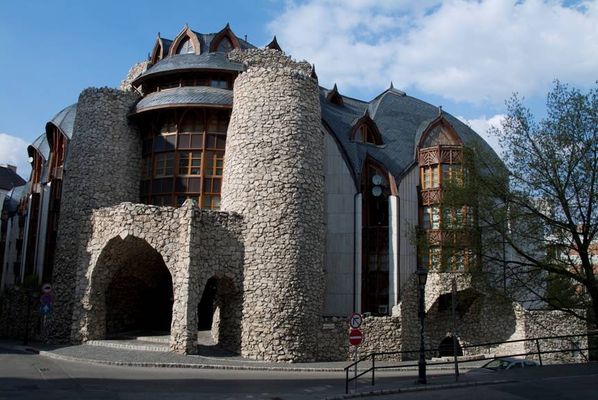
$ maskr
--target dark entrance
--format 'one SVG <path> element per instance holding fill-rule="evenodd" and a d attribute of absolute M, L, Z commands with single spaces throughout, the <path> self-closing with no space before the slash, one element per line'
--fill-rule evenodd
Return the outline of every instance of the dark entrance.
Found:
<path fill-rule="evenodd" d="M 454 356 L 453 337 L 449 335 L 442 340 L 438 348 L 440 358 L 441 357 Z M 462 356 L 463 352 L 458 340 L 457 341 L 457 347 L 456 345 L 457 356 Z"/>
<path fill-rule="evenodd" d="M 203 292 L 202 297 L 198 306 L 198 331 L 202 331 L 211 330 L 213 321 L 214 312 L 216 308 L 216 295 L 218 291 L 218 279 L 212 276 L 207 282 Z"/>
<path fill-rule="evenodd" d="M 123 332 L 169 333 L 172 316 L 173 294 L 172 278 L 160 254 L 156 251 L 145 241 L 137 238 L 127 238 L 114 252 L 116 257 L 112 259 L 114 272 L 105 291 L 106 313 L 106 334 L 112 336 Z"/>

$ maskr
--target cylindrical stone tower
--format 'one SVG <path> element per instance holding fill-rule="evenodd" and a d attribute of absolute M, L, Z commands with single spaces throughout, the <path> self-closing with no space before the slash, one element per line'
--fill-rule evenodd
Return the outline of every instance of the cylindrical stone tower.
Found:
<path fill-rule="evenodd" d="M 243 314 L 241 344 L 242 356 L 258 359 L 293 362 L 314 360 L 316 355 L 316 339 L 320 328 L 324 286 L 322 269 L 324 248 L 323 215 L 323 176 L 324 148 L 323 135 L 320 130 L 321 119 L 317 80 L 311 78 L 304 64 L 296 63 L 274 50 L 254 50 L 247 72 L 241 74 L 235 81 L 233 110 L 227 138 L 222 195 L 222 209 L 242 214 L 246 223 L 245 240 Z"/>
<path fill-rule="evenodd" d="M 108 88 L 90 88 L 83 91 L 79 98 L 72 139 L 69 145 L 64 182 L 58 233 L 55 266 L 53 273 L 53 283 L 55 295 L 55 311 L 49 320 L 49 336 L 52 341 L 78 341 L 78 329 L 72 329 L 73 314 L 78 312 L 74 304 L 77 276 L 85 276 L 88 264 L 86 245 L 91 231 L 90 222 L 91 211 L 96 208 L 115 205 L 125 201 L 138 202 L 139 194 L 141 143 L 138 132 L 128 124 L 127 115 L 138 98 L 136 94 Z"/>

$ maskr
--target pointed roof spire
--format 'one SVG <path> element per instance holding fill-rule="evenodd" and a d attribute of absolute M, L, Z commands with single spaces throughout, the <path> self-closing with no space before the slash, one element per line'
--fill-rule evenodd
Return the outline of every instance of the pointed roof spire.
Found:
<path fill-rule="evenodd" d="M 317 76 L 315 68 L 315 64 L 312 64 L 311 72 L 310 74 L 311 78 L 316 79 L 314 80 L 318 80 L 318 76 Z"/>
<path fill-rule="evenodd" d="M 394 89 L 394 86 L 392 80 L 391 80 L 390 84 L 390 88 L 388 89 Z"/>
<path fill-rule="evenodd" d="M 282 50 L 277 41 L 276 35 L 275 34 L 271 42 L 267 45 L 266 44 L 266 48 L 277 50 L 282 52 Z"/>
<path fill-rule="evenodd" d="M 440 117 L 443 113 L 442 105 L 439 105 L 438 108 L 438 114 Z"/>
<path fill-rule="evenodd" d="M 224 29 L 230 29 L 230 24 L 228 21 Z"/>
<path fill-rule="evenodd" d="M 162 33 L 158 32 L 157 37 L 159 40 L 161 38 L 161 34 Z"/>
<path fill-rule="evenodd" d="M 336 82 L 333 87 L 329 92 L 326 97 L 327 101 L 340 106 L 344 105 L 344 103 L 343 99 L 338 90 Z"/>

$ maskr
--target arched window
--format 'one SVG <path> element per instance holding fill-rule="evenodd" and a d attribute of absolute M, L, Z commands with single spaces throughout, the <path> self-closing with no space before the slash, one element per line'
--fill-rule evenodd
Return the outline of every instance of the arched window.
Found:
<path fill-rule="evenodd" d="M 193 44 L 189 38 L 185 38 L 179 45 L 176 52 L 178 54 L 188 54 L 195 53 L 195 49 L 193 45 Z"/>
<path fill-rule="evenodd" d="M 368 160 L 364 171 L 362 184 L 363 202 L 362 242 L 363 246 L 362 251 L 362 312 L 368 312 L 378 315 L 388 315 L 389 293 L 389 205 L 390 185 L 387 172 L 379 165 Z"/>
<path fill-rule="evenodd" d="M 354 126 L 352 133 L 351 138 L 354 142 L 361 143 L 377 145 L 381 145 L 383 144 L 380 133 L 374 121 L 370 118 L 369 113 L 366 113 Z"/>
<path fill-rule="evenodd" d="M 234 47 L 230 40 L 229 41 L 228 37 L 223 37 L 219 44 L 218 43 L 217 50 L 219 52 L 226 52 L 224 53 L 231 51 Z"/>

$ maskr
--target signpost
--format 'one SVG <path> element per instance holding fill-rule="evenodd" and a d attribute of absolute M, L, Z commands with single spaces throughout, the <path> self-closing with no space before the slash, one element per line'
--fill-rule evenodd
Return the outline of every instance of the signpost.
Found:
<path fill-rule="evenodd" d="M 350 345 L 354 347 L 354 361 L 358 360 L 357 359 L 357 347 L 362 343 L 363 339 L 363 334 L 360 328 L 363 322 L 363 317 L 358 313 L 353 312 L 350 316 L 348 320 L 349 325 L 351 329 L 349 331 L 349 341 Z M 354 386 L 354 390 L 356 390 L 357 380 L 357 363 L 355 363 L 355 371 Z"/>
<path fill-rule="evenodd" d="M 357 313 L 352 313 L 350 317 L 349 318 L 349 324 L 351 328 L 355 328 L 355 329 L 360 327 L 363 321 L 363 319 L 361 315 Z"/>
<path fill-rule="evenodd" d="M 353 328 L 350 330 L 349 337 L 349 341 L 352 346 L 358 346 L 362 343 L 363 339 L 363 334 L 361 330 L 357 328 Z"/>

